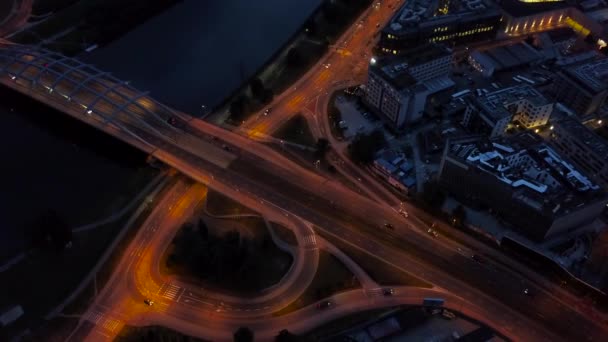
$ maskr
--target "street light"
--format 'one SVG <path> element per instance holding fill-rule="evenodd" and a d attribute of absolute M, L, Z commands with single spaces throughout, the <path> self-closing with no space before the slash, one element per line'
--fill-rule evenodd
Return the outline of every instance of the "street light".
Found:
<path fill-rule="evenodd" d="M 371 65 L 375 65 L 377 61 L 375 57 L 371 57 L 370 62 Z"/>

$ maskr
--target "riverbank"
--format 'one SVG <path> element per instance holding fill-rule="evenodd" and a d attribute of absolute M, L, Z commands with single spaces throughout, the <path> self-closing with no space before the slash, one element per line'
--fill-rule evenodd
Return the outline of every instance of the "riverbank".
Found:
<path fill-rule="evenodd" d="M 352 2 L 344 0 L 323 0 L 309 17 L 282 47 L 278 49 L 268 61 L 263 65 L 257 71 L 229 96 L 211 111 L 206 120 L 219 125 L 225 123 L 238 126 L 250 115 L 258 111 L 271 101 L 274 94 L 280 94 L 288 88 L 307 72 L 314 64 L 318 63 L 327 52 L 329 48 L 374 1 L 368 0 L 363 0 Z M 254 93 L 253 84 L 259 80 L 266 90 L 261 97 Z"/>

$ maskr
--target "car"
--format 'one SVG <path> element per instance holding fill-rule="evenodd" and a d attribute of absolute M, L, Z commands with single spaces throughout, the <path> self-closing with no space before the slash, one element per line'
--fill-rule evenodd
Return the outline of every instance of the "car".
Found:
<path fill-rule="evenodd" d="M 272 108 L 271 107 L 267 108 L 264 112 L 263 115 L 266 116 L 271 112 Z"/>
<path fill-rule="evenodd" d="M 382 294 L 385 296 L 392 296 L 395 292 L 393 288 L 385 288 L 382 290 Z"/>
<path fill-rule="evenodd" d="M 477 254 L 473 254 L 472 257 L 473 260 L 479 263 L 483 263 L 483 259 Z"/>
<path fill-rule="evenodd" d="M 394 226 L 393 225 L 389 223 L 385 223 L 384 226 L 386 228 L 392 230 L 394 230 Z"/>
<path fill-rule="evenodd" d="M 154 303 L 155 302 L 150 299 L 144 299 L 144 303 L 149 306 L 152 306 Z"/>
<path fill-rule="evenodd" d="M 526 288 L 523 290 L 523 294 L 527 296 L 534 297 L 534 292 L 528 288 Z"/>
<path fill-rule="evenodd" d="M 402 209 L 400 209 L 399 212 L 399 214 L 405 218 L 408 218 L 409 216 L 408 212 Z"/>
<path fill-rule="evenodd" d="M 167 123 L 169 123 L 171 125 L 175 126 L 177 124 L 177 120 L 176 117 L 172 116 L 167 119 Z"/>
<path fill-rule="evenodd" d="M 325 309 L 329 308 L 333 305 L 331 301 L 324 301 L 317 304 L 317 309 Z"/>
<path fill-rule="evenodd" d="M 434 230 L 433 229 L 429 229 L 428 228 L 427 233 L 430 235 L 434 237 L 438 237 L 438 233 Z"/>

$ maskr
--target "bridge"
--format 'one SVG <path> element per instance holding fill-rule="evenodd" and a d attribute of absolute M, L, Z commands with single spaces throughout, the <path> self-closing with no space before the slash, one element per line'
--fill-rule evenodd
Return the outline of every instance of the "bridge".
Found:
<path fill-rule="evenodd" d="M 234 159 L 234 155 L 193 135 L 187 122 L 194 118 L 174 110 L 152 99 L 147 92 L 138 90 L 126 81 L 121 80 L 91 65 L 46 49 L 9 43 L 0 41 L 0 83 L 10 88 L 35 99 L 118 138 L 127 143 L 149 154 L 163 159 L 159 149 L 163 146 L 177 147 L 224 168 Z"/>

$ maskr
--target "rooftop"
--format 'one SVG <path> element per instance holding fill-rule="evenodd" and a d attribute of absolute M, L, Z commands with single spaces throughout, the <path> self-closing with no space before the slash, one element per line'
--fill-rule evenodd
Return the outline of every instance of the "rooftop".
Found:
<path fill-rule="evenodd" d="M 519 0 L 502 0 L 500 4 L 501 7 L 505 12 L 514 17 L 521 17 L 563 8 L 571 7 L 572 5 L 565 1 L 537 2 L 526 2 Z"/>
<path fill-rule="evenodd" d="M 441 45 L 432 43 L 428 43 L 421 46 L 409 50 L 407 54 L 403 56 L 392 56 L 381 58 L 375 63 L 371 65 L 371 69 L 378 73 L 386 80 L 392 84 L 395 88 L 400 89 L 416 84 L 416 79 L 412 77 L 408 70 L 411 67 L 425 63 L 441 57 L 451 55 L 452 51 Z"/>
<path fill-rule="evenodd" d="M 410 30 L 423 26 L 433 26 L 474 17 L 494 16 L 501 13 L 493 3 L 486 0 L 452 0 L 450 4 L 450 13 L 443 15 L 435 15 L 438 4 L 438 0 L 413 0 L 406 1 L 399 11 L 394 15 L 389 24 L 384 30 L 394 33 L 404 32 Z"/>
<path fill-rule="evenodd" d="M 513 188 L 514 197 L 537 209 L 556 215 L 568 213 L 572 209 L 585 204 L 598 196 L 604 196 L 599 187 L 595 184 L 584 174 L 575 168 L 572 164 L 543 142 L 541 138 L 532 133 L 526 132 L 510 137 L 504 137 L 492 140 L 482 139 L 456 140 L 450 144 L 450 153 L 480 170 L 493 175 L 499 181 Z"/>
<path fill-rule="evenodd" d="M 474 102 L 488 115 L 497 120 L 513 115 L 513 113 L 508 107 L 524 99 L 534 106 L 542 106 L 550 103 L 542 94 L 532 87 L 528 85 L 522 85 L 501 89 L 473 99 Z"/>
<path fill-rule="evenodd" d="M 570 67 L 565 70 L 566 74 L 572 78 L 576 82 L 584 88 L 585 88 L 592 93 L 597 93 L 608 89 L 608 58 L 604 58 L 587 63 Z"/>
<path fill-rule="evenodd" d="M 542 58 L 541 54 L 526 43 L 522 43 L 512 44 L 514 45 L 501 46 L 481 51 L 475 51 L 472 53 L 473 57 L 477 59 L 481 55 L 486 59 L 490 61 L 500 69 L 509 68 L 516 66 L 533 62 Z"/>

